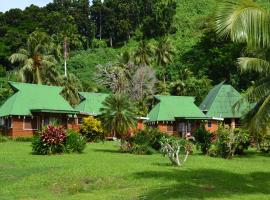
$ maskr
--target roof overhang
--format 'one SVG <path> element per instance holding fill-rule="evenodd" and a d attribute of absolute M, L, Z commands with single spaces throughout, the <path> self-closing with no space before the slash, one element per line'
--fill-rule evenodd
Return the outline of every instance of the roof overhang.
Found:
<path fill-rule="evenodd" d="M 31 112 L 34 113 L 52 113 L 67 114 L 77 114 L 78 112 L 79 111 L 71 110 L 59 110 L 43 109 L 32 109 Z"/>
<path fill-rule="evenodd" d="M 77 111 L 78 114 L 85 115 L 94 116 L 98 116 L 98 114 L 93 112 L 87 112 Z"/>
<path fill-rule="evenodd" d="M 137 119 L 142 120 L 149 120 L 149 117 L 137 117 Z"/>

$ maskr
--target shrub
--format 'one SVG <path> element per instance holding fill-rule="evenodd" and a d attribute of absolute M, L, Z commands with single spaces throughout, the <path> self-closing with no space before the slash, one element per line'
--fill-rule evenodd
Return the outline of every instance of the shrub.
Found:
<path fill-rule="evenodd" d="M 155 151 L 153 148 L 146 144 L 139 144 L 141 145 L 135 144 L 136 145 L 132 146 L 131 151 L 131 153 L 141 155 L 150 155 L 156 152 Z"/>
<path fill-rule="evenodd" d="M 18 137 L 14 139 L 14 141 L 19 142 L 32 142 L 33 138 L 31 137 Z"/>
<path fill-rule="evenodd" d="M 82 153 L 86 146 L 86 141 L 85 137 L 84 137 L 78 133 L 73 130 L 68 130 L 67 133 L 67 138 L 65 144 L 65 151 L 69 153 L 72 152 L 78 153 Z"/>
<path fill-rule="evenodd" d="M 248 132 L 243 129 L 231 129 L 230 127 L 226 126 L 220 126 L 217 132 L 217 138 L 216 142 L 212 145 L 216 145 L 216 147 L 212 146 L 211 149 L 211 155 L 213 156 L 218 155 L 224 158 L 232 158 L 234 155 L 239 154 L 243 154 L 244 150 L 248 148 L 249 144 L 249 137 Z"/>
<path fill-rule="evenodd" d="M 33 151 L 33 153 L 38 154 L 44 155 L 51 154 L 63 153 L 65 150 L 65 148 L 64 143 L 67 137 L 66 131 L 61 127 L 60 126 L 58 127 L 50 125 L 46 126 L 41 132 L 39 136 L 34 137 L 32 145 Z"/>
<path fill-rule="evenodd" d="M 84 118 L 83 123 L 80 130 L 80 133 L 87 138 L 87 140 L 91 142 L 95 141 L 95 142 L 100 140 L 104 140 L 104 133 L 101 125 L 101 121 L 91 116 Z"/>
<path fill-rule="evenodd" d="M 145 130 L 141 130 L 132 137 L 130 139 L 130 143 L 134 145 L 136 144 L 139 145 L 147 145 L 153 149 L 156 150 L 160 150 L 161 147 L 160 142 L 161 138 L 166 137 L 170 137 L 163 133 L 158 130 L 159 129 L 147 128 L 143 129 Z"/>
<path fill-rule="evenodd" d="M 8 141 L 10 139 L 6 136 L 0 135 L 0 143 L 3 143 Z"/>
<path fill-rule="evenodd" d="M 237 142 L 236 151 L 235 149 L 235 154 L 240 155 L 244 154 L 244 150 L 247 150 L 250 144 L 250 136 L 247 130 L 242 128 L 236 128 L 235 130 L 234 128 L 234 133 L 237 137 L 238 138 Z"/>
<path fill-rule="evenodd" d="M 194 134 L 194 135 L 196 142 L 197 147 L 199 147 L 203 154 L 208 154 L 208 152 L 210 148 L 212 140 L 213 134 L 209 132 L 206 130 L 204 125 L 201 125 L 196 131 Z"/>
<path fill-rule="evenodd" d="M 264 135 L 266 136 L 262 136 L 258 139 L 260 140 L 258 145 L 259 149 L 262 153 L 269 153 L 270 151 L 270 136 L 268 135 Z"/>
<path fill-rule="evenodd" d="M 32 142 L 32 149 L 34 154 L 43 155 L 55 154 L 60 153 L 65 153 L 63 152 L 69 153 L 73 152 L 78 153 L 82 153 L 86 146 L 86 139 L 78 133 L 72 130 L 67 131 L 60 127 L 49 125 L 42 130 L 40 134 L 33 137 Z"/>

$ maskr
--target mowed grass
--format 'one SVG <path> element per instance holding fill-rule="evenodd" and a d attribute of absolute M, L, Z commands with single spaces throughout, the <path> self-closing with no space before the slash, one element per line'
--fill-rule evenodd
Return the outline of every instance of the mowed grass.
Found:
<path fill-rule="evenodd" d="M 119 153 L 116 143 L 110 142 L 95 144 L 88 144 L 85 153 L 79 155 L 75 154 L 50 156 L 39 156 L 31 154 L 31 147 L 30 143 L 15 142 L 0 143 L 0 200 L 24 199 L 22 200 L 44 199 L 87 199 L 96 200 L 103 199 L 114 200 L 129 199 L 133 200 L 138 199 L 151 199 L 155 200 L 166 199 L 270 199 L 270 157 L 252 152 L 245 156 L 227 160 L 203 156 L 198 153 L 191 155 L 185 166 L 181 168 L 172 167 L 167 159 L 158 154 L 147 156 L 142 156 Z"/>

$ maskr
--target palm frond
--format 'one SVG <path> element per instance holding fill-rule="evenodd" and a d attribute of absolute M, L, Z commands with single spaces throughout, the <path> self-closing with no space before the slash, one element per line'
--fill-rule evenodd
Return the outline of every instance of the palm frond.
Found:
<path fill-rule="evenodd" d="M 16 53 L 12 54 L 9 58 L 9 59 L 11 63 L 20 62 L 26 62 L 24 61 L 28 59 L 27 55 L 20 53 Z"/>
<path fill-rule="evenodd" d="M 263 59 L 258 58 L 246 57 L 240 57 L 242 58 L 238 58 L 238 64 L 240 67 L 241 71 L 254 71 L 265 75 L 270 73 L 270 63 L 267 61 Z"/>
<path fill-rule="evenodd" d="M 257 47 L 265 47 L 269 46 L 270 42 L 270 20 L 269 13 L 257 4 L 251 0 L 238 0 L 234 1 L 230 0 L 220 4 L 220 5 L 216 19 L 216 30 L 219 36 L 223 37 L 230 36 L 233 41 L 238 42 L 247 42 L 248 46 Z"/>
<path fill-rule="evenodd" d="M 269 127 L 270 117 L 270 96 L 268 95 L 260 100 L 254 107 L 253 109 L 252 109 L 245 115 L 244 120 L 247 127 L 251 131 L 255 133 L 261 132 L 263 128 L 268 127 Z"/>

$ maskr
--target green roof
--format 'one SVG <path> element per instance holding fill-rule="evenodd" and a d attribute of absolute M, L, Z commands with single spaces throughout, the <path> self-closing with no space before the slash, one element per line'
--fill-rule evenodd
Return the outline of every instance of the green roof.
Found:
<path fill-rule="evenodd" d="M 205 119 L 206 117 L 202 112 L 194 103 L 195 99 L 194 97 L 184 96 L 155 96 L 155 97 L 158 101 L 158 102 L 153 108 L 150 112 L 148 116 L 150 122 L 159 121 L 175 121 L 176 118 L 189 119 Z"/>
<path fill-rule="evenodd" d="M 93 115 L 100 115 L 100 108 L 102 108 L 102 103 L 105 99 L 105 98 L 109 96 L 109 94 L 99 93 L 94 93 L 84 92 L 80 92 L 82 93 L 78 93 L 81 95 L 82 99 L 81 103 L 74 108 L 81 113 Z"/>
<path fill-rule="evenodd" d="M 200 109 L 206 112 L 207 116 L 211 117 L 224 118 L 240 118 L 251 108 L 250 104 L 246 103 L 242 103 L 239 109 L 234 109 L 234 105 L 242 98 L 241 94 L 230 85 L 227 85 L 223 82 L 217 85 L 212 89 L 210 91 L 200 106 Z"/>
<path fill-rule="evenodd" d="M 14 91 L 14 93 L 0 108 L 0 117 L 12 115 L 23 116 L 27 116 L 32 115 L 33 112 L 40 112 L 44 111 L 48 112 L 72 114 L 76 112 L 69 104 L 60 94 L 63 88 L 59 87 L 43 85 L 31 84 L 24 83 L 8 82 Z"/>

